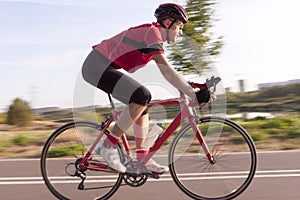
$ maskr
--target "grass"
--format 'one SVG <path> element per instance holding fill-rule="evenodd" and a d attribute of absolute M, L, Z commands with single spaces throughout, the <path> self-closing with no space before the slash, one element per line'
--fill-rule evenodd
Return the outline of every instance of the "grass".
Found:
<path fill-rule="evenodd" d="M 83 146 L 80 144 L 72 144 L 72 145 L 56 147 L 50 150 L 48 154 L 49 157 L 53 157 L 70 156 L 77 155 L 83 153 L 81 152 L 86 152 L 86 149 L 83 149 Z"/>
<path fill-rule="evenodd" d="M 300 115 L 297 113 L 281 116 L 269 119 L 265 118 L 261 118 L 249 120 L 238 119 L 238 122 L 248 131 L 255 142 L 258 149 L 274 149 L 278 150 L 283 149 L 295 149 L 299 148 L 300 140 Z"/>
<path fill-rule="evenodd" d="M 261 117 L 249 120 L 243 119 L 235 119 L 233 120 L 245 128 L 249 132 L 255 143 L 258 150 L 273 150 L 296 149 L 300 147 L 300 113 L 290 113 L 289 114 L 269 119 L 267 118 Z M 32 126 L 24 128 L 0 124 L 0 132 L 1 136 L 0 145 L 0 158 L 13 158 L 17 157 L 21 158 L 28 157 L 39 157 L 44 144 L 44 143 L 52 132 L 62 125 L 62 123 L 55 123 L 47 121 L 40 121 L 34 123 Z M 82 153 L 82 146 L 78 145 L 70 145 L 72 144 L 63 146 L 61 145 L 51 150 L 51 156 L 55 157 L 65 155 L 71 155 Z M 236 144 L 236 141 L 232 141 L 233 144 Z M 169 144 L 172 141 L 168 141 Z"/>
<path fill-rule="evenodd" d="M 34 135 L 28 134 L 19 134 L 17 135 L 12 138 L 11 137 L 10 143 L 13 145 L 21 146 L 25 146 L 30 145 L 36 142 L 37 140 Z"/>

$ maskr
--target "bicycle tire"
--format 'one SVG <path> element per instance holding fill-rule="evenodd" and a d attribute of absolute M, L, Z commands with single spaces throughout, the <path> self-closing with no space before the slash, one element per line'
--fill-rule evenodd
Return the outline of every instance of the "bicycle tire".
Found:
<path fill-rule="evenodd" d="M 88 170 L 84 172 L 87 176 L 84 185 L 79 185 L 82 179 L 79 177 L 73 177 L 76 166 L 76 160 L 80 159 L 86 154 L 88 141 L 94 142 L 101 129 L 98 124 L 90 122 L 81 121 L 79 122 L 75 122 L 69 123 L 57 129 L 47 140 L 42 151 L 40 163 L 42 177 L 47 187 L 53 195 L 62 200 L 73 199 L 98 199 L 98 200 L 110 198 L 117 190 L 120 186 L 123 179 L 123 174 L 116 174 L 110 175 L 106 172 L 97 172 Z M 118 147 L 119 152 L 121 151 L 119 145 Z M 86 144 L 82 144 L 84 140 Z M 97 158 L 97 155 L 93 155 Z"/>
<path fill-rule="evenodd" d="M 226 200 L 235 198 L 243 192 L 250 184 L 254 177 L 257 163 L 257 157 L 254 143 L 250 136 L 245 129 L 231 120 L 219 117 L 202 117 L 197 125 L 204 137 L 208 147 L 213 155 L 216 163 L 210 164 L 198 141 L 195 137 L 194 132 L 189 124 L 182 128 L 175 137 L 170 147 L 169 154 L 169 164 L 171 176 L 178 187 L 187 195 L 194 199 L 201 200 Z"/>

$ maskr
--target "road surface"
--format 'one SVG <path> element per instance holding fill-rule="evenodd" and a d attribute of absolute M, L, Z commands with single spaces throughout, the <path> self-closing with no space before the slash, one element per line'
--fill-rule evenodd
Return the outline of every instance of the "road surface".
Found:
<path fill-rule="evenodd" d="M 299 188 L 300 182 L 300 150 L 296 151 L 262 152 L 258 152 L 258 166 L 256 176 L 248 189 L 240 196 L 235 199 L 242 200 L 282 200 L 280 199 L 296 200 L 300 200 L 300 192 Z M 40 175 L 39 159 L 20 159 L 16 160 L 10 159 L 2 159 L 0 162 L 0 199 L 10 200 L 21 199 L 36 200 L 45 199 L 49 200 L 56 199 L 47 189 Z M 179 190 L 168 173 L 158 180 L 150 179 L 142 186 L 137 188 L 133 188 L 125 185 L 120 187 L 116 194 L 110 199 L 117 200 L 123 199 L 136 200 L 156 200 L 167 199 L 180 200 L 191 199 Z"/>

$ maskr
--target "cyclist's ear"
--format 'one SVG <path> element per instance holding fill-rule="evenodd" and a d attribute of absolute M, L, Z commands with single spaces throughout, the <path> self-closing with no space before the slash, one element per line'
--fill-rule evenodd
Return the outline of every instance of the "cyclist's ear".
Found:
<path fill-rule="evenodd" d="M 168 18 L 163 18 L 165 19 L 161 19 L 161 23 L 165 28 L 169 27 L 174 19 Z"/>

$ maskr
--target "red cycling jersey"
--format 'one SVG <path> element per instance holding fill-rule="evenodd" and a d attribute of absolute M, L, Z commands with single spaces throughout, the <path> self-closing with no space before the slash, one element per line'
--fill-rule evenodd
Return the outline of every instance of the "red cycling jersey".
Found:
<path fill-rule="evenodd" d="M 130 28 L 124 31 L 109 39 L 103 41 L 99 44 L 92 47 L 100 53 L 105 57 L 111 61 L 113 66 L 117 68 L 122 68 L 129 72 L 133 72 L 140 68 L 145 66 L 149 62 L 153 59 L 152 54 L 164 54 L 163 43 L 166 40 L 164 34 L 163 34 L 161 25 L 158 23 L 153 23 L 151 24 L 145 24 L 138 26 Z"/>

